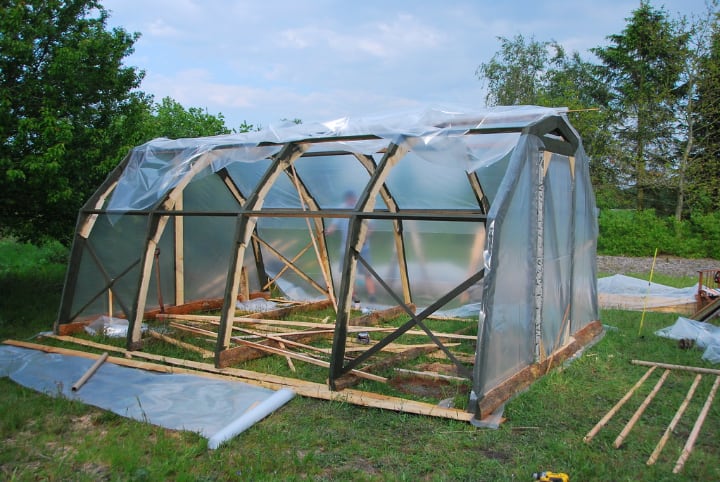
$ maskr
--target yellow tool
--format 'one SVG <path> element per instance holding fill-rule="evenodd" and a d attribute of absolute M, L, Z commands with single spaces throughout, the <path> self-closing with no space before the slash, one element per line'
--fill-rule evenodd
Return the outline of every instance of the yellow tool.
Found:
<path fill-rule="evenodd" d="M 564 473 L 558 473 L 546 471 L 543 472 L 533 473 L 533 479 L 542 482 L 569 482 L 569 476 Z"/>

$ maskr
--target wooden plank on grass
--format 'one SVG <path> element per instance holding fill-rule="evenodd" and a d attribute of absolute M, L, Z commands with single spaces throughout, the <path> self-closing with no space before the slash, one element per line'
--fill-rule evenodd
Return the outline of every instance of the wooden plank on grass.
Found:
<path fill-rule="evenodd" d="M 365 367 L 366 372 L 378 372 L 423 355 L 439 349 L 436 345 L 423 345 L 425 346 L 410 347 L 402 352 L 396 353 L 369 366 Z M 355 370 L 351 370 L 351 373 L 345 375 L 336 380 L 335 385 L 338 391 L 354 385 L 359 382 L 358 376 L 355 372 Z"/>
<path fill-rule="evenodd" d="M 673 470 L 673 473 L 679 473 L 682 469 L 690 454 L 693 449 L 695 443 L 706 417 L 713 402 L 713 400 L 720 384 L 720 376 L 717 376 L 715 381 L 696 421 L 686 442 Z"/>
<path fill-rule="evenodd" d="M 198 353 L 204 358 L 210 358 L 214 357 L 214 352 L 196 346 L 189 343 L 184 342 L 163 334 L 157 332 L 152 330 L 148 330 L 147 332 L 151 337 L 182 348 L 193 352 Z"/>
<path fill-rule="evenodd" d="M 377 326 L 383 321 L 395 318 L 402 315 L 407 315 L 407 313 L 403 307 L 399 306 L 395 306 L 384 310 L 374 311 L 359 317 L 351 318 L 348 323 L 349 325 L 358 326 Z M 416 309 L 416 307 L 413 303 L 409 305 L 410 310 L 414 313 Z"/>
<path fill-rule="evenodd" d="M 446 408 L 426 403 L 351 389 L 340 392 L 331 391 L 326 385 L 292 378 L 265 374 L 233 368 L 219 369 L 210 364 L 153 355 L 166 363 L 174 366 L 162 365 L 115 357 L 109 357 L 107 361 L 120 365 L 168 373 L 187 373 L 214 378 L 218 378 L 238 380 L 272 389 L 290 388 L 300 395 L 312 398 L 349 403 L 362 406 L 470 422 L 474 414 L 455 408 Z M 49 352 L 95 359 L 100 356 L 81 351 L 47 346 L 34 343 L 6 340 L 4 344 Z M 142 352 L 132 352 L 136 356 L 149 358 L 150 354 Z M 115 351 L 117 347 L 108 346 Z"/>
<path fill-rule="evenodd" d="M 720 370 L 700 367 L 678 365 L 656 362 L 637 360 L 632 360 L 631 363 L 635 365 L 644 366 L 655 366 L 663 369 L 678 370 L 689 371 L 697 373 L 707 374 L 714 375 L 720 375 Z"/>
<path fill-rule="evenodd" d="M 269 353 L 276 354 L 302 361 L 329 369 L 330 363 L 324 360 L 317 359 L 306 355 L 279 348 L 277 348 L 267 345 L 263 345 L 245 340 L 237 339 L 233 338 L 232 340 L 236 342 L 256 349 L 261 351 L 265 351 Z M 383 383 L 387 383 L 387 378 L 376 375 L 359 370 L 351 370 L 351 373 L 356 376 L 366 379 Z"/>

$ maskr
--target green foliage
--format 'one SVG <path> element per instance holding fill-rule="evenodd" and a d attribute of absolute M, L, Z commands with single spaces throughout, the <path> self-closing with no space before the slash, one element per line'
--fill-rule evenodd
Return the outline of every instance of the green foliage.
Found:
<path fill-rule="evenodd" d="M 9 239 L 0 239 L 0 292 L 5 294 L 0 297 L 0 339 L 12 336 L 26 338 L 50 329 L 57 313 L 62 285 L 67 263 L 68 250 L 58 242 L 49 242 L 39 247 Z"/>
<path fill-rule="evenodd" d="M 561 60 L 565 54 L 560 45 L 555 42 L 543 41 L 538 41 L 532 36 L 527 42 L 522 34 L 518 34 L 513 38 L 497 37 L 501 44 L 500 51 L 495 54 L 489 62 L 481 64 L 476 71 L 476 75 L 482 80 L 487 81 L 487 93 L 486 100 L 489 105 L 511 105 L 538 104 L 538 100 L 547 83 L 548 71 L 551 66 Z M 549 51 L 554 50 L 554 55 Z"/>
<path fill-rule="evenodd" d="M 655 9 L 648 1 L 641 1 L 640 7 L 634 11 L 622 33 L 608 36 L 611 45 L 592 49 L 601 61 L 599 81 L 609 85 L 611 96 L 607 107 L 615 114 L 616 122 L 613 127 L 613 135 L 624 145 L 617 158 L 617 167 L 629 184 L 636 187 L 637 208 L 642 209 L 646 207 L 644 196 L 646 189 L 654 186 L 666 184 L 670 181 L 668 159 L 677 154 L 673 137 L 677 107 L 681 92 L 678 88 L 688 52 L 687 45 L 690 36 L 662 9 Z"/>
<path fill-rule="evenodd" d="M 153 107 L 153 115 L 148 119 L 147 134 L 148 139 L 159 137 L 165 137 L 173 139 L 191 137 L 211 136 L 230 133 L 225 124 L 223 114 L 211 115 L 205 110 L 195 107 L 185 108 L 179 103 L 169 97 L 165 97 Z"/>
<path fill-rule="evenodd" d="M 0 434 L 0 477 L 4 480 L 382 480 L 530 480 L 533 472 L 544 470 L 569 473 L 572 480 L 672 480 L 671 472 L 714 377 L 704 377 L 692 402 L 655 466 L 644 464 L 686 393 L 693 375 L 674 371 L 618 451 L 611 443 L 653 386 L 660 374 L 647 381 L 588 445 L 581 439 L 635 383 L 646 370 L 630 364 L 632 358 L 708 367 L 699 350 L 678 350 L 676 342 L 653 336 L 653 331 L 672 324 L 677 315 L 648 312 L 639 337 L 639 312 L 603 311 L 600 319 L 610 327 L 601 341 L 563 369 L 551 372 L 505 405 L 505 421 L 498 430 L 478 429 L 467 423 L 299 397 L 215 451 L 207 451 L 207 441 L 195 433 L 174 431 L 135 421 L 78 402 L 37 393 L 6 378 L 0 379 Z M 50 328 L 59 299 L 62 275 L 48 268 L 64 261 L 65 250 L 56 243 L 41 248 L 8 240 L 0 240 L 0 337 L 23 338 Z M 684 480 L 719 480 L 720 474 L 717 462 L 720 448 L 711 435 L 720 431 L 717 402 L 711 409 L 697 443 L 681 474 Z M 28 325 L 6 325 L 1 320 L 15 319 L 24 304 Z M 709 218 L 696 220 L 699 224 L 713 222 Z M 45 269 L 40 276 L 31 276 L 35 271 Z M 11 282 L 26 277 L 28 282 Z M 147 346 L 154 350 L 163 344 Z"/>
<path fill-rule="evenodd" d="M 131 123 L 143 101 L 142 95 L 133 92 L 143 75 L 134 68 L 123 66 L 123 59 L 130 54 L 137 36 L 118 28 L 106 30 L 107 11 L 95 0 L 11 0 L 4 3 L 0 23 L 0 192 L 0 224 L 3 230 L 24 239 L 39 241 L 47 237 L 68 241 L 78 208 L 107 174 L 107 162 L 115 163 L 124 154 L 119 149 L 126 132 L 117 128 Z"/>
<path fill-rule="evenodd" d="M 714 13 L 707 44 L 701 44 L 708 52 L 698 60 L 697 77 L 697 89 L 695 127 L 696 144 L 692 146 L 692 161 L 688 167 L 688 184 L 692 187 L 688 191 L 688 205 L 695 211 L 700 210 L 704 212 L 717 211 L 720 207 L 720 121 L 720 52 L 720 13 Z"/>
<path fill-rule="evenodd" d="M 672 255 L 688 258 L 706 257 L 720 260 L 720 213 L 701 214 L 695 212 L 689 220 L 678 221 L 672 216 L 658 217 L 653 210 L 636 211 L 632 210 L 600 210 L 599 225 L 598 252 L 607 255 L 642 256 L 652 256 L 657 248 L 659 254 Z"/>

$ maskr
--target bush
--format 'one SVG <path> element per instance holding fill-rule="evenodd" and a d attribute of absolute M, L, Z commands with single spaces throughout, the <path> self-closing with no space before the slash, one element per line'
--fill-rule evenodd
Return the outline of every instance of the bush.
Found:
<path fill-rule="evenodd" d="M 673 217 L 658 217 L 653 210 L 636 211 L 632 210 L 602 210 L 599 217 L 598 253 L 608 255 L 631 256 L 652 256 L 657 248 L 659 254 L 672 255 L 687 258 L 698 258 L 705 257 L 720 259 L 720 213 L 693 214 L 690 219 L 678 221 Z"/>

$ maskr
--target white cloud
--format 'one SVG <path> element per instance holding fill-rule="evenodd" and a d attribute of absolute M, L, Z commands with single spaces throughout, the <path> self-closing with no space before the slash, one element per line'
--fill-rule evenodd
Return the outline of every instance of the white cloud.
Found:
<path fill-rule="evenodd" d="M 156 19 L 148 24 L 145 30 L 146 34 L 153 37 L 164 37 L 175 38 L 180 36 L 182 32 L 179 29 L 167 24 L 163 19 Z"/>
<path fill-rule="evenodd" d="M 359 55 L 387 59 L 438 47 L 443 43 L 445 36 L 442 31 L 433 26 L 427 25 L 411 14 L 400 13 L 390 22 L 380 21 L 350 26 L 344 25 L 340 28 L 321 28 L 313 26 L 286 29 L 281 32 L 278 42 L 279 47 L 305 50 L 310 49 L 326 49 L 346 55 L 353 59 Z"/>

